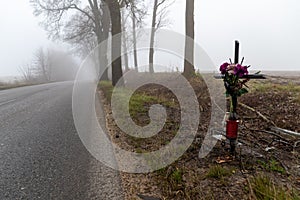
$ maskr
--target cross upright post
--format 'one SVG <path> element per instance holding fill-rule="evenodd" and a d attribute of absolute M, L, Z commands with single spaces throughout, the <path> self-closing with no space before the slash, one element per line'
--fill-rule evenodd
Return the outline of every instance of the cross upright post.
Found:
<path fill-rule="evenodd" d="M 236 115 L 237 109 L 237 104 L 238 104 L 237 100 L 237 96 L 235 95 L 230 98 L 232 98 L 232 102 L 233 108 L 232 113 L 230 113 L 230 120 L 237 120 L 237 113 Z M 239 62 L 239 43 L 236 39 L 235 43 L 234 58 L 234 64 L 238 64 Z"/>
<path fill-rule="evenodd" d="M 238 64 L 239 62 L 239 43 L 236 39 L 235 44 L 235 51 L 234 56 L 235 54 L 234 59 L 234 64 Z"/>

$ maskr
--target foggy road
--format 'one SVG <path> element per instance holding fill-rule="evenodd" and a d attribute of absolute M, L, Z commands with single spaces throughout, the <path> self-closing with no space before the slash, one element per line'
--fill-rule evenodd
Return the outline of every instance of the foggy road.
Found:
<path fill-rule="evenodd" d="M 82 144 L 76 132 L 72 115 L 72 82 L 61 82 L 13 89 L 0 91 L 0 199 L 101 199 L 123 199 L 120 181 L 119 173 L 104 166 L 90 155 Z"/>

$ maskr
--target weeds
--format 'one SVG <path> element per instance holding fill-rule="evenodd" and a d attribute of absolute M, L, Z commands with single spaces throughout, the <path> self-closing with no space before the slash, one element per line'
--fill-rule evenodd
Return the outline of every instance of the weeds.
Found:
<path fill-rule="evenodd" d="M 169 187 L 172 191 L 178 191 L 183 189 L 183 174 L 182 170 L 178 169 L 180 168 L 175 168 L 168 177 L 168 181 Z"/>
<path fill-rule="evenodd" d="M 285 169 L 282 167 L 280 165 L 275 159 L 272 159 L 267 162 L 259 160 L 258 161 L 258 162 L 262 167 L 268 171 L 272 171 L 277 172 L 282 174 L 285 173 Z"/>
<path fill-rule="evenodd" d="M 183 175 L 181 170 L 177 168 L 178 169 L 174 170 L 170 176 L 171 180 L 176 183 L 179 184 L 181 184 L 183 180 L 182 174 Z"/>
<path fill-rule="evenodd" d="M 221 166 L 222 165 L 215 165 L 210 167 L 208 173 L 207 172 L 206 177 L 212 178 L 216 178 L 219 179 L 226 176 L 230 176 L 232 174 L 230 170 Z"/>
<path fill-rule="evenodd" d="M 275 185 L 275 184 L 269 177 L 261 175 L 252 178 L 250 182 L 251 186 L 253 189 L 254 194 L 258 200 L 284 200 L 295 200 L 300 198 L 294 191 L 286 191 L 285 188 Z"/>

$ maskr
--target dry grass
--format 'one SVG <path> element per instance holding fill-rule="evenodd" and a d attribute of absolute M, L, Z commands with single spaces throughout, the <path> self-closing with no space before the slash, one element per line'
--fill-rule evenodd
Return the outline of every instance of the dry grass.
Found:
<path fill-rule="evenodd" d="M 211 178 L 221 179 L 222 178 L 226 176 L 230 176 L 232 173 L 230 172 L 232 171 L 227 168 L 223 167 L 220 165 L 214 165 L 210 167 L 208 173 L 207 172 L 206 177 Z"/>
<path fill-rule="evenodd" d="M 300 196 L 293 190 L 288 190 L 285 188 L 281 186 L 276 185 L 273 180 L 272 181 L 269 177 L 262 175 L 257 175 L 250 180 L 251 188 L 252 186 L 255 195 L 258 200 L 295 200 L 300 199 Z"/>
<path fill-rule="evenodd" d="M 287 93 L 292 96 L 294 102 L 300 103 L 300 85 L 293 83 L 294 82 L 285 83 L 279 84 L 281 83 L 275 83 L 267 81 L 253 81 L 248 84 L 253 92 L 265 93 L 268 92 L 283 92 Z"/>
<path fill-rule="evenodd" d="M 35 84 L 20 82 L 12 83 L 8 83 L 0 82 L 0 90 L 3 90 L 15 88 L 28 86 L 32 85 L 36 85 Z"/>

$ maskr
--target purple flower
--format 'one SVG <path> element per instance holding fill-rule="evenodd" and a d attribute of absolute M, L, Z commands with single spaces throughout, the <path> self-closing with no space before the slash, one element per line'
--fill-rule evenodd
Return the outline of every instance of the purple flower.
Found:
<path fill-rule="evenodd" d="M 227 68 L 229 65 L 229 63 L 223 63 L 220 67 L 221 74 L 225 74 L 227 72 Z"/>
<path fill-rule="evenodd" d="M 242 66 L 239 64 L 235 66 L 234 70 L 234 74 L 240 77 L 241 70 Z"/>
<path fill-rule="evenodd" d="M 248 75 L 249 74 L 248 69 L 248 68 L 249 67 L 245 66 L 243 68 L 243 73 L 244 75 Z"/>
<path fill-rule="evenodd" d="M 237 64 L 234 70 L 234 74 L 238 76 L 239 77 L 243 77 L 243 76 L 248 74 L 248 70 L 246 66 L 243 66 L 239 64 Z"/>

